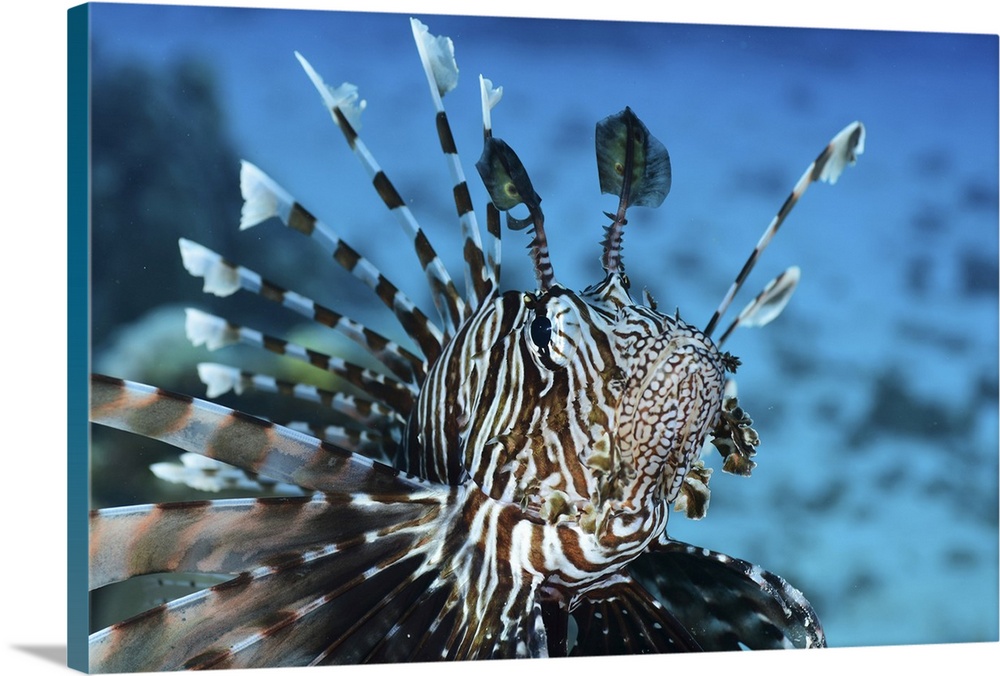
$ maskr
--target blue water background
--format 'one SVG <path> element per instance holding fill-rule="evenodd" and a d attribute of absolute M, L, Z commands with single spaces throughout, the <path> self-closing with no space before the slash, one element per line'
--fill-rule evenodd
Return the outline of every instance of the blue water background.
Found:
<path fill-rule="evenodd" d="M 803 267 L 802 283 L 784 315 L 764 330 L 740 331 L 726 345 L 744 361 L 737 375 L 741 400 L 763 438 L 752 479 L 723 475 L 716 455 L 709 515 L 697 523 L 676 514 L 668 528 L 675 537 L 754 561 L 786 577 L 815 603 L 832 645 L 871 645 L 998 640 L 997 449 L 998 56 L 997 36 L 421 16 L 432 32 L 453 38 L 461 74 L 458 88 L 444 99 L 481 220 L 486 197 L 472 166 L 482 146 L 478 73 L 505 87 L 503 100 L 493 112 L 494 132 L 516 149 L 541 196 L 556 275 L 565 285 L 581 288 L 600 279 L 601 211 L 615 209 L 616 198 L 599 194 L 593 147 L 594 122 L 629 105 L 671 152 L 674 185 L 662 208 L 630 210 L 624 260 L 635 291 L 647 288 L 663 308 L 704 326 L 766 225 L 804 169 L 836 132 L 858 118 L 868 131 L 865 153 L 835 186 L 814 184 L 770 247 L 734 307 L 736 311 L 773 276 L 792 263 Z M 456 279 L 461 279 L 460 237 L 451 201 L 451 183 L 434 132 L 433 109 L 406 15 L 95 4 L 91 29 L 102 67 L 125 61 L 162 69 L 182 56 L 204 59 L 215 73 L 228 134 L 241 156 L 259 165 L 432 312 L 417 262 L 292 54 L 298 49 L 330 84 L 353 81 L 367 103 L 360 134 L 416 215 Z M 389 332 L 394 324 L 358 284 L 312 253 L 311 243 L 271 222 L 241 235 L 260 242 L 255 269 Z M 524 233 L 504 232 L 504 287 L 533 289 Z M 172 271 L 181 264 L 175 251 L 134 252 L 141 265 Z M 302 258 L 296 270 L 282 272 L 267 268 L 278 241 Z M 195 281 L 177 292 L 177 303 L 201 304 Z M 217 227 L 236 230 L 239 213 Z"/>

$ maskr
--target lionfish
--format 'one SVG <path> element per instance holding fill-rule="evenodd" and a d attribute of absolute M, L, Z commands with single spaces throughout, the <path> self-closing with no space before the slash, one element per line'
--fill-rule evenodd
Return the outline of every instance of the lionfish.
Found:
<path fill-rule="evenodd" d="M 856 121 L 835 136 L 806 171 L 770 224 L 703 331 L 658 309 L 650 294 L 633 303 L 621 255 L 627 208 L 660 206 L 671 186 L 668 151 L 628 107 L 596 124 L 596 150 L 601 192 L 619 196 L 602 243 L 603 280 L 577 293 L 558 283 L 547 245 L 541 201 L 515 151 L 492 133 L 491 113 L 503 90 L 480 75 L 485 149 L 476 166 L 489 193 L 485 239 L 480 232 L 441 98 L 458 82 L 453 43 L 410 20 L 435 107 L 437 133 L 450 170 L 463 241 L 465 292 L 462 296 L 428 239 L 358 134 L 362 102 L 352 84 L 329 87 L 301 55 L 296 55 L 380 196 L 408 233 L 428 281 L 441 324 L 433 321 L 371 263 L 256 166 L 242 163 L 242 230 L 273 218 L 315 240 L 393 312 L 417 352 L 190 240 L 179 241 L 187 271 L 204 279 L 204 290 L 224 297 L 243 289 L 352 338 L 385 368 L 371 369 L 195 310 L 187 311 L 188 336 L 212 349 L 236 343 L 252 344 L 330 371 L 348 385 L 333 392 L 215 364 L 198 366 L 210 398 L 232 389 L 276 391 L 320 402 L 344 419 L 342 426 L 286 426 L 196 398 L 104 375 L 92 375 L 91 420 L 165 442 L 204 460 L 188 464 L 186 480 L 241 471 L 244 483 L 282 482 L 302 488 L 300 495 L 141 505 L 94 510 L 90 518 L 90 589 L 142 575 L 185 572 L 226 574 L 227 579 L 95 632 L 90 639 L 91 667 L 95 672 L 646 653 L 826 646 L 819 619 L 804 596 L 780 577 L 754 564 L 671 539 L 665 530 L 671 509 L 699 519 L 708 507 L 710 470 L 701 458 L 708 441 L 722 453 L 724 471 L 749 475 L 759 439 L 729 377 L 740 361 L 719 347 L 735 327 L 767 324 L 782 311 L 799 279 L 794 266 L 770 282 L 714 343 L 713 331 L 760 254 L 812 181 L 833 182 L 864 148 L 864 127 Z M 512 230 L 528 230 L 536 290 L 500 291 L 501 211 Z"/>

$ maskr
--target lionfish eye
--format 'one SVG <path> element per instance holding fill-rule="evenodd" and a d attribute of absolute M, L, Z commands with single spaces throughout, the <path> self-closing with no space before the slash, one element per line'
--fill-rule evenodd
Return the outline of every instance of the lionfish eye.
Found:
<path fill-rule="evenodd" d="M 528 305 L 533 315 L 531 321 L 523 326 L 522 333 L 525 342 L 531 350 L 539 365 L 552 371 L 564 368 L 572 361 L 580 343 L 583 331 L 579 310 L 571 299 L 561 292 L 533 299 L 533 303 Z"/>
<path fill-rule="evenodd" d="M 546 350 L 551 340 L 552 330 L 551 322 L 545 315 L 538 315 L 532 322 L 530 328 L 530 336 L 535 345 L 541 350 Z"/>

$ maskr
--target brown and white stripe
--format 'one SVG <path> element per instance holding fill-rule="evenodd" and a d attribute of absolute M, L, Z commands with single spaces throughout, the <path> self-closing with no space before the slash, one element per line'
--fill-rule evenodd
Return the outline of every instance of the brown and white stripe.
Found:
<path fill-rule="evenodd" d="M 189 307 L 186 311 L 186 327 L 188 339 L 196 346 L 205 345 L 210 351 L 237 344 L 249 345 L 303 362 L 332 374 L 362 391 L 373 400 L 382 402 L 405 417 L 412 405 L 419 390 L 414 386 L 404 384 L 390 377 L 353 363 L 343 358 L 332 356 L 287 340 L 268 335 L 258 330 L 231 323 L 224 319 Z"/>
<path fill-rule="evenodd" d="M 439 353 L 445 338 L 442 333 L 411 300 L 382 274 L 376 266 L 341 239 L 331 227 L 319 220 L 292 198 L 290 194 L 257 167 L 244 161 L 241 166 L 241 190 L 245 201 L 241 221 L 241 229 L 249 228 L 271 217 L 278 216 L 285 225 L 311 238 L 318 243 L 345 269 L 372 289 L 378 297 L 396 316 L 405 331 L 418 345 L 428 361 L 433 361 Z"/>
<path fill-rule="evenodd" d="M 450 276 L 408 207 L 359 135 L 358 120 L 353 121 L 345 114 L 341 101 L 331 97 L 329 88 L 306 60 L 296 52 L 296 56 L 320 94 L 334 121 L 345 137 L 349 146 L 362 165 L 385 206 L 392 212 L 411 239 L 421 265 L 427 276 L 435 304 L 439 312 L 447 334 L 453 334 L 465 316 L 465 304 L 459 295 Z"/>
<path fill-rule="evenodd" d="M 219 254 L 193 241 L 181 238 L 179 244 L 185 269 L 194 276 L 204 278 L 204 292 L 224 297 L 242 289 L 276 303 L 320 324 L 331 328 L 363 347 L 403 382 L 420 384 L 425 376 L 424 359 L 405 349 L 396 342 L 352 319 L 292 290 L 287 290 L 270 281 L 251 269 L 227 261 Z"/>
<path fill-rule="evenodd" d="M 445 156 L 453 184 L 453 194 L 464 240 L 462 249 L 465 263 L 466 304 L 472 308 L 477 308 L 490 291 L 498 286 L 499 279 L 485 263 L 483 247 L 471 197 L 454 138 L 443 103 L 443 97 L 457 85 L 458 73 L 452 41 L 447 37 L 431 35 L 426 26 L 416 19 L 411 18 L 411 27 L 428 83 L 435 110 L 435 124 L 441 149 Z"/>
<path fill-rule="evenodd" d="M 488 248 L 484 251 L 441 98 L 458 78 L 451 44 L 414 20 L 411 25 L 434 101 L 439 140 L 450 167 L 465 256 L 466 299 L 460 298 L 442 262 L 357 133 L 362 108 L 353 84 L 330 89 L 300 55 L 301 62 L 382 198 L 412 239 L 444 325 L 440 329 L 372 264 L 256 167 L 243 163 L 243 229 L 273 216 L 322 244 L 339 264 L 367 284 L 394 314 L 423 356 L 193 243 L 180 241 L 185 266 L 213 293 L 224 296 L 243 288 L 351 336 L 384 366 L 390 375 L 201 312 L 189 310 L 189 336 L 212 349 L 239 342 L 312 364 L 338 376 L 349 391 L 331 391 L 215 363 L 198 365 L 211 396 L 254 389 L 315 402 L 348 419 L 282 425 L 201 400 L 112 377 L 92 377 L 91 420 L 148 437 L 312 493 L 302 497 L 207 500 L 103 509 L 91 513 L 91 586 L 96 588 L 138 575 L 181 572 L 224 573 L 232 578 L 99 631 L 91 636 L 93 671 L 125 671 L 677 651 L 824 645 L 822 630 L 806 599 L 782 579 L 747 562 L 673 542 L 665 531 L 671 503 L 696 483 L 703 516 L 710 472 L 697 458 L 707 438 L 754 431 L 737 427 L 749 419 L 724 388 L 724 373 L 738 362 L 718 349 L 709 336 L 770 239 L 812 180 L 834 180 L 863 148 L 864 128 L 856 122 L 837 135 L 797 184 L 704 331 L 632 301 L 619 250 L 625 198 L 616 228 L 604 243 L 605 279 L 576 294 L 555 281 L 536 194 L 529 221 L 507 225 L 533 227 L 532 251 L 538 290 L 499 292 L 500 220 L 497 204 L 487 205 Z M 765 287 L 730 327 L 765 324 L 780 313 L 799 279 L 795 268 Z M 501 92 L 481 77 L 484 139 L 494 142 L 490 112 Z M 396 468 L 374 460 L 395 457 Z"/>
<path fill-rule="evenodd" d="M 865 129 L 862 123 L 855 121 L 844 128 L 833 138 L 804 172 L 789 195 L 765 230 L 750 256 L 743 266 L 705 328 L 704 333 L 710 337 L 717 323 L 728 308 L 762 253 L 796 204 L 810 185 L 817 180 L 835 184 L 846 166 L 855 164 L 858 155 L 864 152 Z"/>

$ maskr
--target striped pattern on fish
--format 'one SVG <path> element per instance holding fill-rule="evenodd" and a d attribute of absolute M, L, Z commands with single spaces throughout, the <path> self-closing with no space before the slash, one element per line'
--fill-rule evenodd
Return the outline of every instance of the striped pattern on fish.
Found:
<path fill-rule="evenodd" d="M 199 365 L 210 395 L 259 390 L 318 403 L 343 418 L 342 424 L 281 423 L 108 375 L 92 377 L 92 421 L 172 444 L 264 479 L 301 488 L 303 495 L 168 503 L 95 510 L 91 515 L 91 588 L 144 574 L 225 573 L 232 579 L 150 609 L 91 635 L 91 667 L 95 672 L 824 646 L 824 633 L 807 599 L 783 579 L 748 562 L 674 541 L 665 532 L 671 509 L 699 519 L 708 510 L 710 470 L 700 456 L 707 441 L 720 450 L 726 471 L 750 475 L 759 439 L 729 377 L 740 361 L 720 346 L 737 326 L 764 326 L 781 313 L 800 278 L 797 267 L 784 272 L 752 300 L 716 342 L 711 335 L 768 242 L 811 182 L 835 180 L 863 149 L 864 127 L 854 122 L 834 138 L 804 174 L 749 258 L 704 330 L 632 298 L 620 251 L 629 207 L 658 207 L 670 189 L 670 164 L 666 149 L 629 108 L 598 122 L 596 137 L 601 190 L 620 198 L 602 243 L 603 279 L 579 293 L 560 284 L 548 246 L 541 201 L 514 149 L 493 135 L 492 112 L 503 91 L 481 76 L 484 149 L 477 168 L 490 196 L 482 238 L 442 99 L 458 83 L 452 43 L 413 19 L 411 26 L 434 102 L 435 122 L 462 230 L 465 290 L 463 297 L 404 201 L 359 136 L 362 102 L 354 85 L 328 86 L 302 55 L 296 55 L 385 205 L 399 220 L 427 277 L 441 324 L 435 324 L 371 262 L 261 170 L 242 163 L 243 229 L 274 218 L 317 242 L 391 311 L 420 354 L 187 239 L 180 240 L 183 265 L 217 296 L 247 290 L 335 330 L 365 349 L 386 373 L 192 309 L 187 314 L 188 337 L 212 350 L 240 343 L 296 359 L 340 377 L 345 391 L 333 391 L 218 364 Z M 501 211 L 510 230 L 526 230 L 538 288 L 528 291 L 500 291 Z M 528 209 L 526 219 L 510 215 L 518 205 Z"/>

